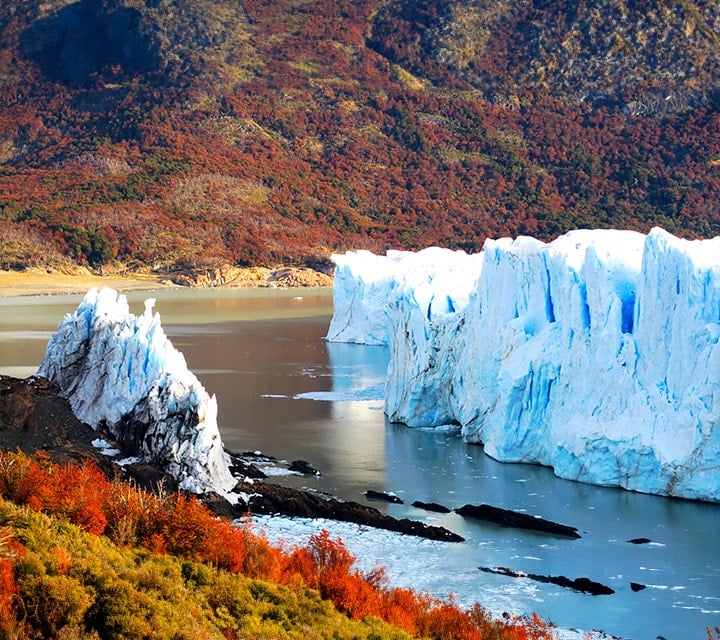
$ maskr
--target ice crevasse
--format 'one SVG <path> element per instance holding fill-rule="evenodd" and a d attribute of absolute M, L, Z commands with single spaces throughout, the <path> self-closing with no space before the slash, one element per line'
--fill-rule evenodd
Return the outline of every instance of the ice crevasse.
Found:
<path fill-rule="evenodd" d="M 386 384 L 385 411 L 390 421 L 425 427 L 458 423 L 464 440 L 483 444 L 486 453 L 501 461 L 530 462 L 551 466 L 559 477 L 650 493 L 720 502 L 720 238 L 687 241 L 656 227 L 648 234 L 615 230 L 576 230 L 547 243 L 530 238 L 487 240 L 481 253 L 473 255 L 435 248 L 414 253 L 390 252 L 386 257 L 358 251 L 335 256 L 334 313 L 328 334 L 328 340 L 390 345 L 391 355 Z"/>
<path fill-rule="evenodd" d="M 162 328 L 159 314 L 153 312 L 154 299 L 146 300 L 144 313 L 138 317 L 130 313 L 126 297 L 109 288 L 89 290 L 74 313 L 66 315 L 48 344 L 38 374 L 56 382 L 77 417 L 97 430 L 108 431 L 123 447 L 125 451 L 145 461 L 158 464 L 177 480 L 181 488 L 198 493 L 209 491 L 227 493 L 236 483 L 229 470 L 217 423 L 217 403 L 188 368 L 183 355 L 175 349 Z"/>

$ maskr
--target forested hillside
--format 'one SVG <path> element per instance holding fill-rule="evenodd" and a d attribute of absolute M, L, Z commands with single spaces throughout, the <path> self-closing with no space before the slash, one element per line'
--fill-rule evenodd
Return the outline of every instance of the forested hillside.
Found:
<path fill-rule="evenodd" d="M 159 272 L 221 264 L 324 263 L 332 250 L 414 248 L 435 244 L 478 251 L 487 236 L 529 234 L 548 239 L 574 227 L 664 228 L 685 237 L 720 235 L 720 5 L 713 1 L 598 0 L 594 3 L 468 0 L 296 0 L 18 0 L 0 3 L 0 268 L 71 264 L 147 266 Z"/>

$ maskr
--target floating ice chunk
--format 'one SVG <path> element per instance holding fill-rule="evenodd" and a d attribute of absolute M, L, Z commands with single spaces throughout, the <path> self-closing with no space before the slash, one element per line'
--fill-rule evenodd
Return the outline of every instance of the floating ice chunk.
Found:
<path fill-rule="evenodd" d="M 354 389 L 343 391 L 326 391 L 306 392 L 294 395 L 294 399 L 304 399 L 320 401 L 340 402 L 345 401 L 368 401 L 381 400 L 384 395 L 384 383 L 360 389 Z"/>

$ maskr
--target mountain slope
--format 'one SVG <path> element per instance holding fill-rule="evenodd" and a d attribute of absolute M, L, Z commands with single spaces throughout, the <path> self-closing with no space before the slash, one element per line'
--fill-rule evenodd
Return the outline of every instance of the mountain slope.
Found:
<path fill-rule="evenodd" d="M 718 113 L 718 7 L 707 1 L 677 3 L 669 14 L 664 3 L 604 2 L 572 12 L 570 3 L 408 2 L 311 0 L 289 3 L 272 0 L 152 0 L 24 0 L 0 5 L 0 268 L 60 263 L 123 264 L 162 271 L 221 264 L 323 263 L 332 251 L 361 247 L 379 251 L 436 244 L 478 250 L 487 236 L 526 233 L 548 238 L 576 226 L 614 226 L 647 230 L 655 224 L 691 236 L 720 234 L 720 117 Z M 621 37 L 627 49 L 612 49 Z"/>
<path fill-rule="evenodd" d="M 478 0 L 427 0 L 419 3 L 406 0 L 384 5 L 374 23 L 373 41 L 377 47 L 399 62 L 422 71 L 430 59 L 437 68 L 436 75 L 454 73 L 489 96 L 506 100 L 527 90 L 545 93 L 574 102 L 589 101 L 603 104 L 614 103 L 633 109 L 641 109 L 640 102 L 648 110 L 679 111 L 705 103 L 718 88 L 720 77 L 720 6 L 709 0 L 690 2 L 654 2 L 646 0 L 605 0 L 591 3 L 534 1 L 519 2 Z"/>

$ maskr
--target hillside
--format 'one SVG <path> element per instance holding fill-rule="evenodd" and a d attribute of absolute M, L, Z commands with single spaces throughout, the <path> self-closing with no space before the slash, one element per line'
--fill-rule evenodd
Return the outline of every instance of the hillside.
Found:
<path fill-rule="evenodd" d="M 636 114 L 679 112 L 708 103 L 717 87 L 720 70 L 720 12 L 715 2 L 663 2 L 610 0 L 588 3 L 538 0 L 521 2 L 476 0 L 454 1 L 427 0 L 423 2 L 385 3 L 374 22 L 372 44 L 393 60 L 423 74 L 429 72 L 441 82 L 454 74 L 495 102 L 508 103 L 522 101 L 526 91 L 551 95 L 565 102 L 616 106 Z"/>
<path fill-rule="evenodd" d="M 547 240 L 574 227 L 623 227 L 647 231 L 656 224 L 685 237 L 720 235 L 720 8 L 710 0 L 667 2 L 606 0 L 590 4 L 469 0 L 382 1 L 174 0 L 20 0 L 0 6 L 0 269 L 69 265 L 149 267 L 158 273 L 219 265 L 326 264 L 330 252 L 354 248 L 416 248 L 432 244 L 478 250 L 487 236 L 531 234 Z"/>

